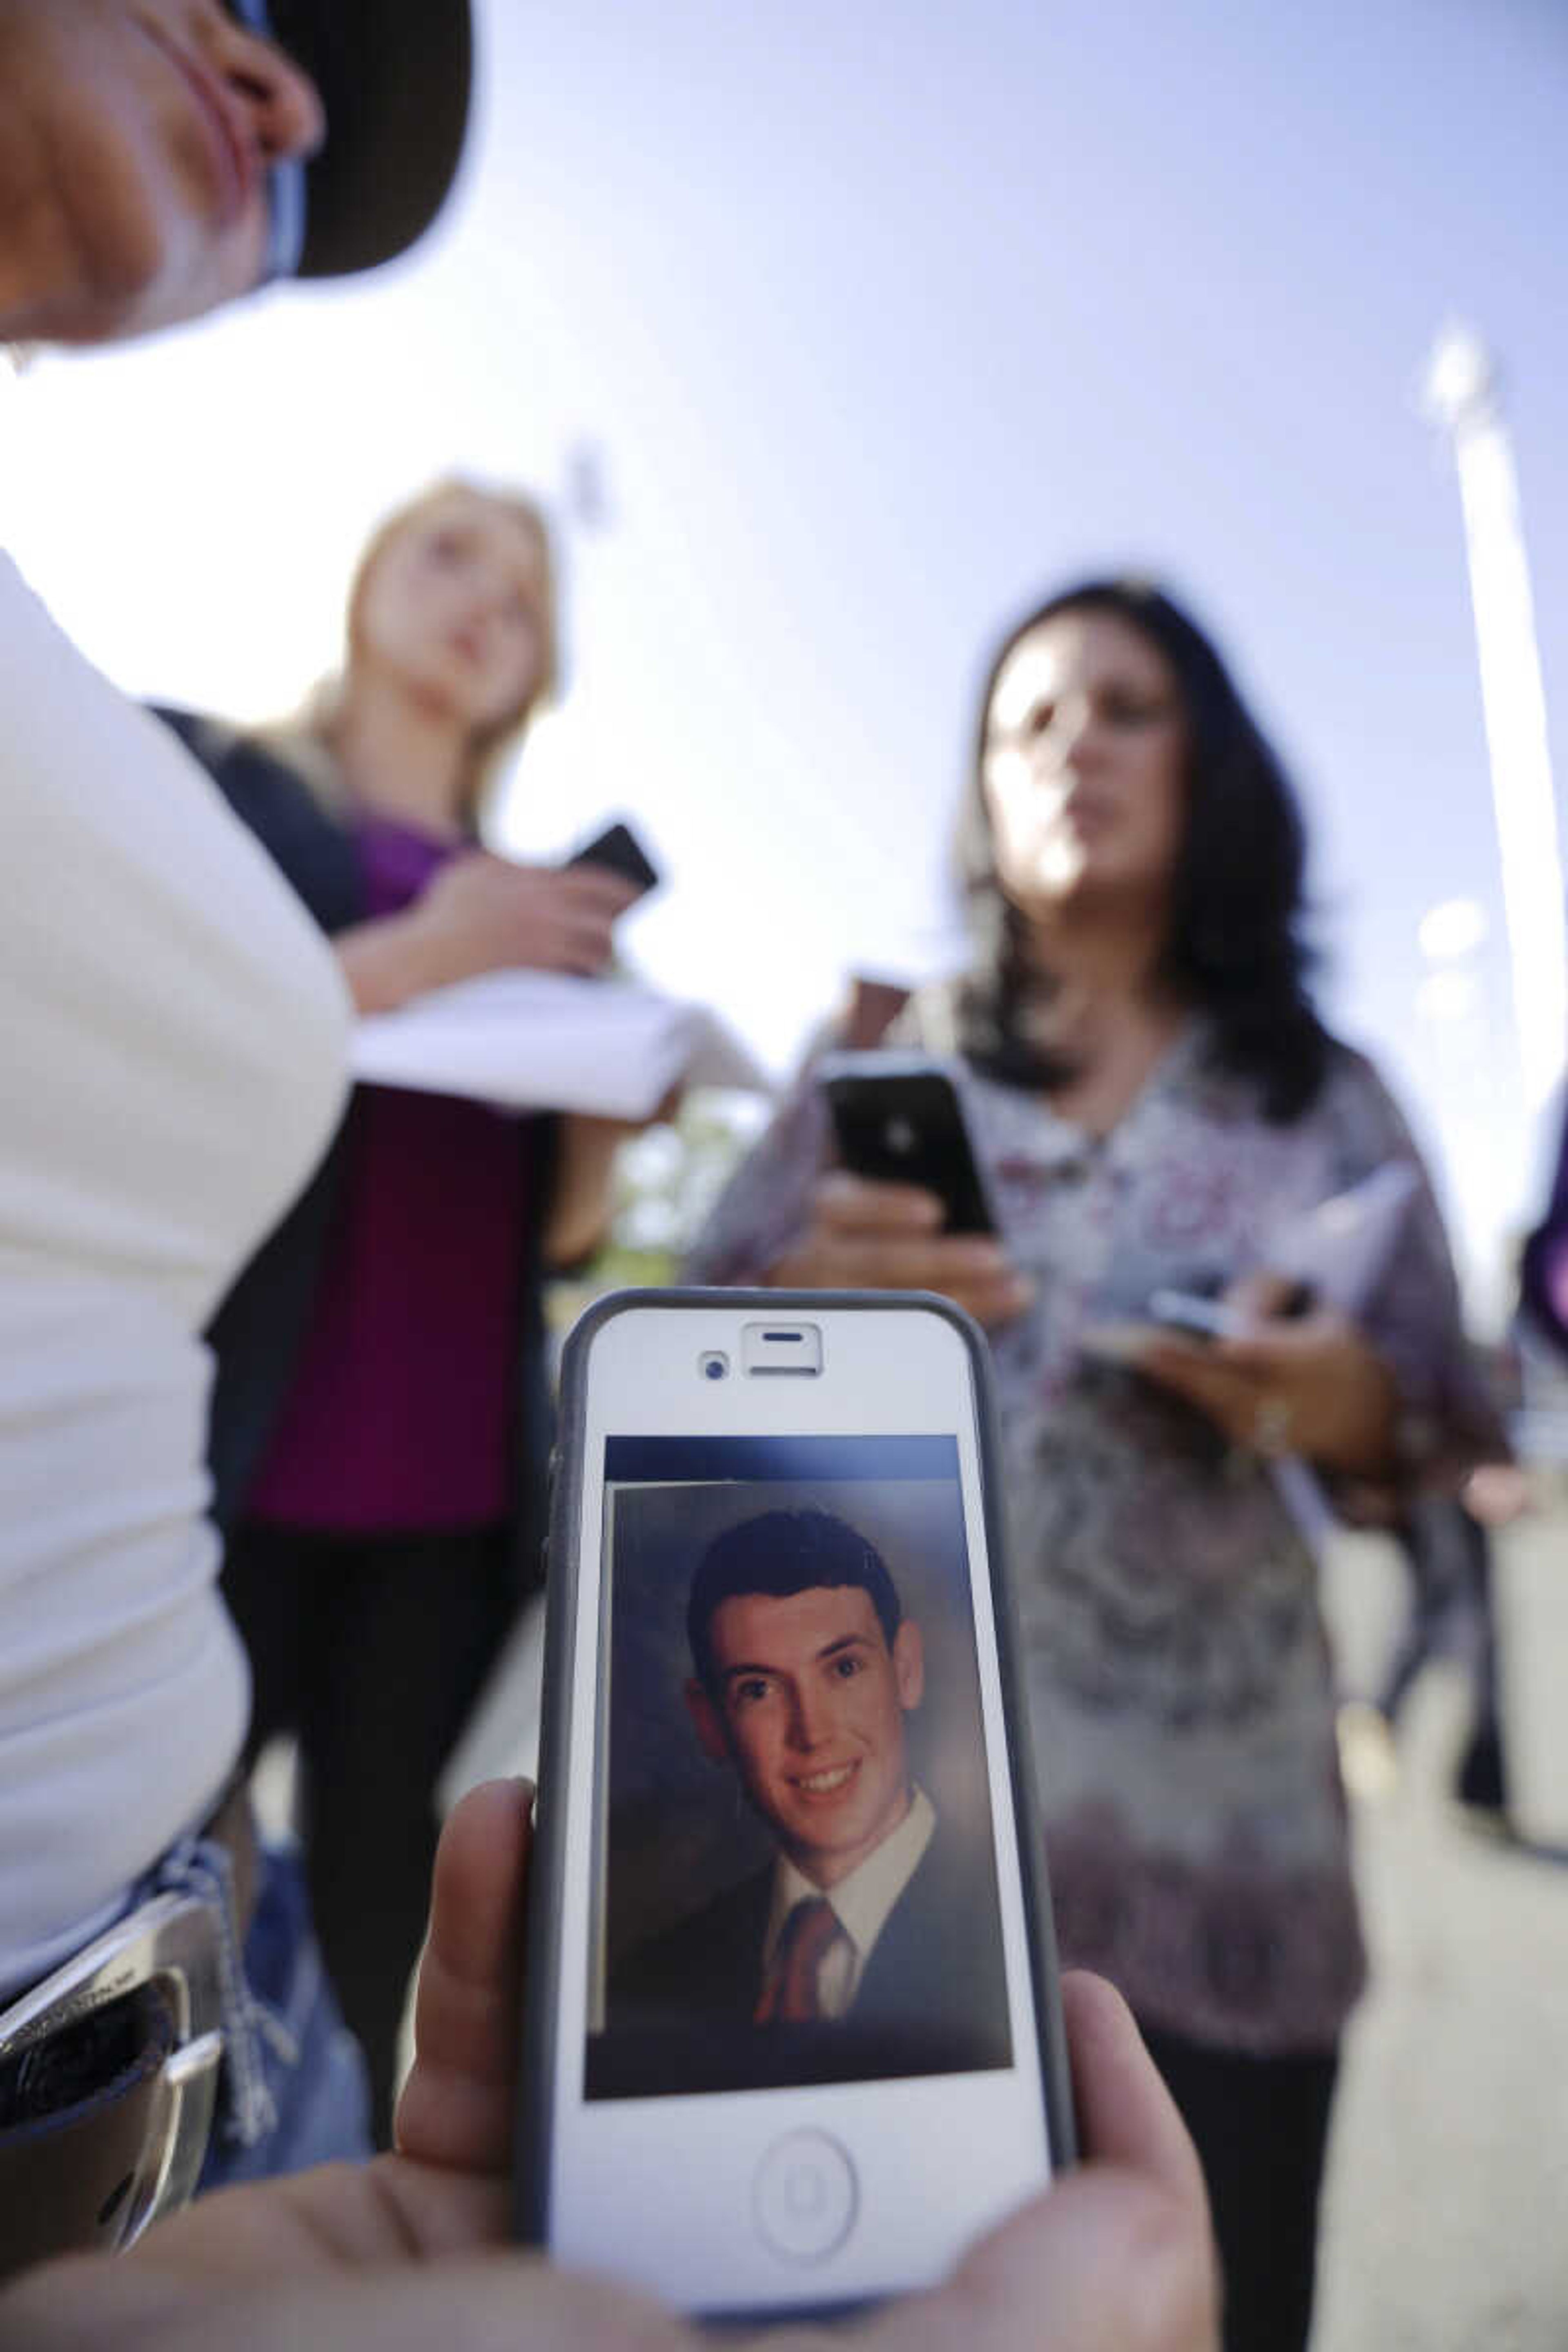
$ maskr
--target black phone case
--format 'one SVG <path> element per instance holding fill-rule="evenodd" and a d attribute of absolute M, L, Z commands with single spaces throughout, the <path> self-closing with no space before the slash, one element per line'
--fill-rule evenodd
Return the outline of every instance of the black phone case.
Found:
<path fill-rule="evenodd" d="M 658 885 L 659 873 L 626 822 L 618 821 L 574 853 L 567 861 L 568 867 L 594 865 L 637 887 L 645 894 Z"/>
<path fill-rule="evenodd" d="M 919 1184 L 940 1197 L 946 1206 L 945 1233 L 984 1235 L 996 1232 L 995 1219 L 963 1118 L 962 1102 L 944 1071 L 934 1069 L 900 1075 L 839 1075 L 823 1080 L 840 1162 L 850 1172 L 878 1181 Z M 897 1151 L 884 1139 L 886 1129 L 900 1121 L 910 1130 L 908 1149 Z"/>
<path fill-rule="evenodd" d="M 1024 1902 L 1030 1928 L 1031 1980 L 1039 2033 L 1040 2082 L 1054 2171 L 1076 2160 L 1076 2137 L 1040 1815 L 1028 1743 L 1016 1611 L 1006 1561 L 997 1418 L 988 1350 L 980 1328 L 950 1300 L 931 1294 L 676 1288 L 610 1292 L 584 1312 L 566 1340 L 562 1365 L 558 1444 L 552 1457 L 545 1559 L 547 1601 L 537 1814 L 527 1911 L 527 1986 L 521 2037 L 515 2177 L 515 2232 L 524 2244 L 548 2246 L 550 2150 L 555 2093 L 556 2023 L 563 1958 L 556 1932 L 565 1862 L 563 1809 L 551 1803 L 551 1790 L 565 1786 L 573 1730 L 570 1663 L 577 1587 L 576 1539 L 584 1475 L 586 1370 L 591 1339 L 614 1317 L 646 1306 L 752 1307 L 771 1317 L 833 1310 L 917 1310 L 938 1313 L 958 1331 L 970 1356 L 999 1668 Z M 823 2320 L 846 2305 L 791 2306 L 706 2315 L 714 2323 Z"/>

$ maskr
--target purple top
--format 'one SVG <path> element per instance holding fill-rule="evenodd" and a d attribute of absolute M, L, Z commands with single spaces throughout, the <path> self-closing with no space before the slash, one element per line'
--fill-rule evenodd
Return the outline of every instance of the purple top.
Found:
<path fill-rule="evenodd" d="M 1521 1295 L 1543 1336 L 1561 1350 L 1568 1353 L 1568 1118 L 1565 1114 L 1550 1201 L 1541 1223 L 1526 1242 L 1521 1263 Z"/>
<path fill-rule="evenodd" d="M 342 1140 L 342 1173 L 311 1321 L 283 1410 L 246 1509 L 252 1520 L 349 1532 L 411 1532 L 484 1526 L 506 1518 L 512 1502 L 516 1365 L 529 1173 L 523 1133 L 516 1118 L 460 1098 L 378 1086 L 355 1090 Z M 353 824 L 369 917 L 396 912 L 417 898 L 455 845 L 379 816 L 362 815 Z"/>

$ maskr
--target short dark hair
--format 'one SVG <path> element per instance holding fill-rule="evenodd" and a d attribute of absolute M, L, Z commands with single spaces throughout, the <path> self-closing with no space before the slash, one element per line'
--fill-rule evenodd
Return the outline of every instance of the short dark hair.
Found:
<path fill-rule="evenodd" d="M 1002 667 L 1021 638 L 1051 619 L 1081 613 L 1110 614 L 1134 628 L 1166 658 L 1175 677 L 1188 731 L 1186 813 L 1163 974 L 1181 1000 L 1209 1017 L 1214 1063 L 1257 1087 L 1267 1119 L 1288 1124 L 1313 1105 L 1327 1075 L 1331 1047 L 1312 1003 L 1310 982 L 1316 956 L 1304 935 L 1306 836 L 1292 784 L 1212 640 L 1173 598 L 1144 580 L 1085 581 L 1040 603 L 1008 631 L 990 662 L 980 700 L 974 759 L 959 828 L 958 864 L 968 912 L 973 962 L 958 998 L 960 1045 L 970 1061 L 1000 1082 L 1047 1092 L 1077 1076 L 1074 1066 L 1029 1040 L 1025 1013 L 1033 981 L 1023 919 L 1011 905 L 998 877 L 984 773 L 990 708 Z"/>
<path fill-rule="evenodd" d="M 756 1595 L 784 1599 L 812 1589 L 855 1587 L 868 1593 L 890 1652 L 901 1621 L 901 1608 L 888 1569 L 873 1544 L 837 1515 L 818 1507 L 769 1509 L 731 1526 L 710 1542 L 696 1569 L 688 1605 L 687 1628 L 695 1669 L 705 1687 L 716 1694 L 719 1678 L 710 1639 L 712 1621 L 720 1606 L 730 1598 Z"/>

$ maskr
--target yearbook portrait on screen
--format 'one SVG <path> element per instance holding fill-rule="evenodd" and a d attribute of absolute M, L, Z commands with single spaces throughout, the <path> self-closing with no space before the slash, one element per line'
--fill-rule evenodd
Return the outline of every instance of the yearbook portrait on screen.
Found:
<path fill-rule="evenodd" d="M 978 2071 L 1011 2063 L 1011 2043 L 967 1553 L 953 1442 L 938 1438 L 609 1439 L 602 1589 L 607 1618 L 599 1709 L 595 1872 L 584 2095 L 597 2098 Z"/>

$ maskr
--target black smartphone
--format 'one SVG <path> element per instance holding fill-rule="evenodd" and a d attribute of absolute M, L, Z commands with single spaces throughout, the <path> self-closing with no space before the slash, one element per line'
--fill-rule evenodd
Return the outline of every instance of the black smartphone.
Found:
<path fill-rule="evenodd" d="M 933 2283 L 982 2231 L 1071 2162 L 1072 2137 L 1049 1911 L 1005 1544 L 989 1355 L 978 1328 L 949 1302 L 920 1295 L 647 1290 L 599 1300 L 566 1341 L 552 1517 L 537 1843 L 531 1885 L 517 2201 L 518 2232 L 566 2264 L 610 2273 L 706 2315 L 821 2313 Z"/>
<path fill-rule="evenodd" d="M 661 878 L 658 869 L 627 824 L 619 820 L 576 851 L 565 862 L 568 866 L 592 865 L 611 872 L 634 884 L 644 893 L 654 888 Z"/>
<path fill-rule="evenodd" d="M 971 1142 L 956 1076 L 942 1062 L 919 1054 L 877 1052 L 825 1055 L 818 1073 L 832 1119 L 839 1161 L 848 1171 L 872 1180 L 918 1185 L 936 1194 L 945 1203 L 944 1231 L 984 1235 L 998 1230 L 989 1191 Z"/>

